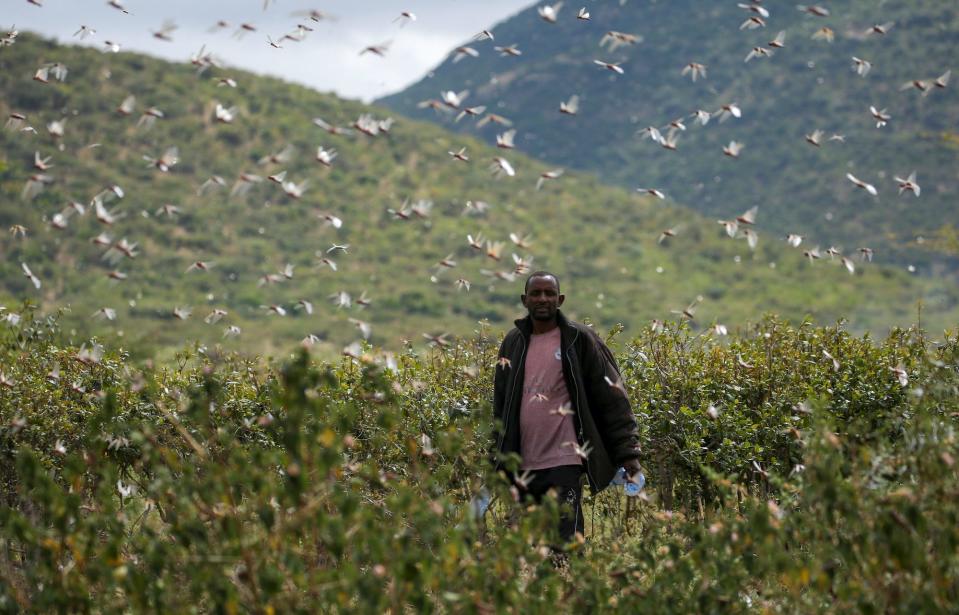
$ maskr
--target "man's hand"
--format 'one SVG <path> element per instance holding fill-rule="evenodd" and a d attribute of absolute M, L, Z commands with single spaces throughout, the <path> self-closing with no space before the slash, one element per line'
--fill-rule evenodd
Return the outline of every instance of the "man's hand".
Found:
<path fill-rule="evenodd" d="M 638 475 L 641 471 L 641 467 L 638 459 L 634 458 L 623 462 L 623 467 L 625 468 L 626 474 L 627 479 L 631 480 Z"/>

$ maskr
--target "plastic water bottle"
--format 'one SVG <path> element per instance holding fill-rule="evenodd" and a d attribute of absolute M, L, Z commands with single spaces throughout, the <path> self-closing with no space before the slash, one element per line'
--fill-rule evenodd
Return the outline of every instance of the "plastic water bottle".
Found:
<path fill-rule="evenodd" d="M 611 485 L 622 486 L 626 495 L 630 497 L 638 496 L 644 487 L 646 481 L 645 476 L 641 471 L 634 476 L 631 480 L 626 478 L 626 471 L 624 467 L 620 467 L 611 482 Z"/>

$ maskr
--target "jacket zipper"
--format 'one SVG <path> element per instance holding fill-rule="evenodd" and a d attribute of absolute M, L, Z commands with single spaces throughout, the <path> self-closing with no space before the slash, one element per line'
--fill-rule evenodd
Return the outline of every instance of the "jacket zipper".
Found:
<path fill-rule="evenodd" d="M 520 367 L 510 366 L 513 371 L 509 387 L 507 390 L 506 401 L 506 407 L 504 413 L 503 429 L 497 447 L 498 452 L 502 452 L 502 448 L 507 431 L 510 425 L 509 421 L 512 408 L 512 397 L 515 385 L 517 379 L 515 370 Z M 525 337 L 521 334 L 520 336 L 523 344 L 519 365 L 524 365 L 527 348 Z"/>
<path fill-rule="evenodd" d="M 578 386 L 575 377 L 571 378 L 573 386 L 575 390 L 576 408 L 580 445 L 585 447 L 586 443 L 584 438 L 583 421 L 580 412 L 581 406 Z M 591 483 L 598 488 L 600 488 L 590 471 L 589 456 L 585 458 L 586 471 Z M 569 358 L 569 354 L 572 350 L 576 340 L 577 340 L 580 332 L 576 329 L 576 334 L 567 350 L 567 360 L 571 368 L 572 361 Z M 570 372 L 572 376 L 572 368 Z"/>

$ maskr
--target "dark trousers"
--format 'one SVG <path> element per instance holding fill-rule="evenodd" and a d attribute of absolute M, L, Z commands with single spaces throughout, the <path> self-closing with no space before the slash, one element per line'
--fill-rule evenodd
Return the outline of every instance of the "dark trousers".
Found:
<path fill-rule="evenodd" d="M 557 501 L 560 506 L 559 535 L 564 542 L 570 542 L 574 537 L 576 532 L 584 533 L 584 522 L 581 503 L 582 497 L 582 485 L 581 478 L 583 469 L 581 465 L 566 465 L 534 471 L 532 479 L 523 495 L 539 504 L 550 489 L 555 489 Z"/>

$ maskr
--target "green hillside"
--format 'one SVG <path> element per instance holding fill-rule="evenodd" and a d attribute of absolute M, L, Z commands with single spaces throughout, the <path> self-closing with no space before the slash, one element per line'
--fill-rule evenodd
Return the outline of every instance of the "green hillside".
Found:
<path fill-rule="evenodd" d="M 314 117 L 345 127 L 365 113 L 384 121 L 389 112 L 248 73 L 176 65 L 130 53 L 104 54 L 89 49 L 60 46 L 23 33 L 14 45 L 0 49 L 0 114 L 26 114 L 25 125 L 0 131 L 0 305 L 15 313 L 24 299 L 39 303 L 44 311 L 70 307 L 63 321 L 79 342 L 92 333 L 121 343 L 146 356 L 193 341 L 273 354 L 312 333 L 328 353 L 361 338 L 353 319 L 371 323 L 373 343 L 391 348 L 425 343 L 422 333 L 469 333 L 483 320 L 500 329 L 519 313 L 520 279 L 510 282 L 485 274 L 513 270 L 512 252 L 559 274 L 569 295 L 568 313 L 607 326 L 620 322 L 634 332 L 654 318 L 671 318 L 700 295 L 694 327 L 720 322 L 733 329 L 771 310 L 794 320 L 809 315 L 824 323 L 846 316 L 854 331 L 915 322 L 917 301 L 924 300 L 923 323 L 933 330 L 956 323 L 958 295 L 954 287 L 875 263 L 857 262 L 856 275 L 849 275 L 836 258 L 809 262 L 772 232 L 764 205 L 757 221 L 758 249 L 726 237 L 716 223 L 661 200 L 602 185 L 597 177 L 569 172 L 536 190 L 536 179 L 549 167 L 508 151 L 517 176 L 494 179 L 487 168 L 497 152 L 473 138 L 398 117 L 384 135 L 332 135 L 313 123 Z M 244 194 L 229 195 L 241 172 L 265 177 L 286 170 L 286 181 L 309 182 L 300 198 L 292 198 L 266 178 Z M 106 248 L 90 241 L 102 233 L 137 245 L 134 258 L 105 259 Z M 35 151 L 50 159 L 43 190 L 32 199 L 21 195 L 32 174 Z M 467 234 L 505 243 L 499 262 L 467 245 Z M 38 67 L 58 62 L 69 68 L 66 80 L 44 84 L 32 79 Z M 404 200 L 433 202 L 432 210 L 398 219 L 387 210 L 403 210 Z M 318 145 L 338 152 L 329 169 L 313 159 Z M 176 146 L 179 160 L 164 173 L 154 160 Z M 113 224 L 98 222 L 91 202 L 100 194 Z M 747 199 L 728 203 L 722 215 L 733 218 L 754 203 Z M 164 112 L 150 129 L 137 124 L 151 106 Z M 295 151 L 285 163 L 258 163 L 289 146 Z M 230 124 L 215 120 L 217 103 L 237 111 Z M 335 306 L 329 297 L 343 291 L 354 299 L 350 308 Z M 522 249 L 510 242 L 509 234 L 532 235 L 532 244 Z M 116 112 L 129 95 L 136 96 L 132 115 Z M 470 162 L 454 161 L 447 152 L 466 147 Z M 63 137 L 49 135 L 48 124 L 64 120 Z M 116 321 L 92 316 L 104 307 L 116 310 Z M 228 314 L 213 325 L 203 321 L 216 308 Z M 37 290 L 20 266 L 26 264 L 43 285 Z M 678 236 L 657 244 L 661 231 L 676 227 Z M 339 230 L 323 221 L 328 213 L 344 220 Z M 457 266 L 441 271 L 437 263 L 450 254 Z M 215 174 L 226 185 L 199 190 Z M 185 321 L 174 316 L 175 307 L 193 310 Z M 237 80 L 237 89 L 218 84 L 226 75 Z M 223 337 L 228 326 L 240 327 L 239 337 Z M 471 291 L 457 289 L 459 277 L 471 281 Z M 300 300 L 313 303 L 313 315 L 297 307 Z M 372 303 L 365 308 L 355 302 L 365 292 Z M 124 197 L 112 198 L 109 187 L 120 186 Z M 278 274 L 289 264 L 294 266 L 291 279 Z M 115 270 L 128 276 L 123 281 L 109 277 Z M 349 244 L 348 253 L 328 248 Z"/>
<path fill-rule="evenodd" d="M 935 276 L 955 269 L 955 247 L 941 244 L 959 222 L 954 202 L 959 182 L 959 98 L 955 80 L 942 89 L 932 80 L 958 67 L 959 11 L 951 0 L 825 2 L 830 15 L 817 18 L 789 4 L 764 4 L 769 13 L 765 28 L 739 29 L 755 13 L 737 7 L 737 3 L 676 0 L 589 4 L 591 21 L 578 20 L 576 6 L 566 3 L 554 24 L 544 22 L 533 7 L 491 28 L 496 40 L 467 42 L 480 55 L 453 62 L 453 55 L 418 83 L 378 102 L 404 113 L 491 140 L 503 128 L 493 123 L 477 130 L 475 122 L 416 106 L 449 90 L 470 90 L 465 105 L 483 106 L 513 121 L 518 148 L 540 159 L 597 173 L 603 178 L 629 187 L 655 186 L 678 201 L 712 217 L 759 204 L 764 225 L 780 233 L 799 233 L 822 245 L 870 246 L 887 258 Z M 677 131 L 677 149 L 669 152 L 638 132 L 648 126 L 665 127 L 676 118 L 685 118 L 686 131 Z M 714 112 L 727 103 L 738 103 L 743 117 L 700 126 L 689 116 L 698 109 Z M 922 196 L 899 195 L 894 176 L 906 177 L 915 169 Z M 616 47 L 599 44 L 609 30 L 637 36 L 639 42 Z M 574 95 L 580 98 L 580 112 L 573 116 L 559 114 L 559 104 Z M 877 187 L 878 199 L 855 187 L 845 176 L 847 172 Z M 681 69 L 691 63 L 705 64 L 707 76 L 695 80 Z M 886 126 L 878 129 L 869 109 L 871 105 L 892 115 Z M 745 145 L 737 160 L 723 155 L 723 147 L 734 140 Z M 853 70 L 853 56 L 872 63 L 865 77 Z M 593 61 L 622 62 L 623 75 L 616 75 Z M 493 46 L 518 45 L 521 56 L 500 55 Z M 756 45 L 775 54 L 743 61 Z M 804 136 L 823 130 L 820 147 L 807 143 Z M 785 30 L 785 48 L 777 49 L 767 44 Z M 925 96 L 915 87 L 900 91 L 902 84 L 924 80 Z M 834 41 L 811 37 L 825 27 L 832 31 Z M 864 32 L 892 22 L 885 35 Z M 845 141 L 828 140 L 834 134 L 844 135 Z"/>

